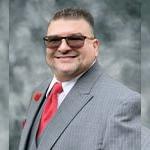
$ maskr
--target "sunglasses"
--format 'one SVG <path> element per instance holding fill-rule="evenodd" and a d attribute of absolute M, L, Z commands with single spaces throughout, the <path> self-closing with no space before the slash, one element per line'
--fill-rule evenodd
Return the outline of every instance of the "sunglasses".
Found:
<path fill-rule="evenodd" d="M 73 49 L 77 49 L 83 47 L 84 45 L 85 39 L 87 39 L 91 40 L 95 39 L 94 37 L 90 37 L 84 36 L 80 34 L 73 34 L 65 37 L 57 36 L 58 35 L 50 36 L 46 36 L 42 39 L 44 39 L 45 46 L 48 48 L 55 49 L 59 48 L 60 44 L 61 46 L 62 40 L 63 39 L 65 39 L 66 42 L 69 47 Z"/>

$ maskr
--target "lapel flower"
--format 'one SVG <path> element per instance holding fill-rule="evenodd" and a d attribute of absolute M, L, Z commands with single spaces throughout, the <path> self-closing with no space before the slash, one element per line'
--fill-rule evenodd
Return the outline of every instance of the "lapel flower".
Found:
<path fill-rule="evenodd" d="M 33 99 L 33 100 L 37 101 L 41 98 L 42 94 L 43 93 L 39 91 L 35 91 L 32 97 Z"/>

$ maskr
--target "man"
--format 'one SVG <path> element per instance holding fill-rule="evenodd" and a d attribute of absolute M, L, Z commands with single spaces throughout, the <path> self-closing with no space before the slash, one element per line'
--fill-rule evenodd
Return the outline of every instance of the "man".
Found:
<path fill-rule="evenodd" d="M 140 150 L 140 97 L 138 93 L 132 91 L 126 87 L 110 78 L 103 70 L 98 63 L 97 59 L 100 42 L 94 35 L 93 26 L 94 28 L 94 23 L 93 18 L 90 13 L 84 10 L 80 9 L 67 8 L 57 12 L 49 23 L 47 34 L 44 38 L 46 49 L 46 61 L 54 74 L 54 77 L 44 82 L 35 90 L 28 110 L 27 119 L 22 133 L 19 150 L 80 150 Z"/>

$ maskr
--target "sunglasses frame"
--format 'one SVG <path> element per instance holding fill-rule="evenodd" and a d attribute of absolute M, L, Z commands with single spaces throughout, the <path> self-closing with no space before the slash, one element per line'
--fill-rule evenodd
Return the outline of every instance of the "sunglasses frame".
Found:
<path fill-rule="evenodd" d="M 73 34 L 66 36 L 60 36 L 56 35 L 48 36 L 43 37 L 44 43 L 47 48 L 56 49 L 58 49 L 62 42 L 62 39 L 66 39 L 65 40 L 67 44 L 70 48 L 80 48 L 84 46 L 85 39 L 94 40 L 95 38 L 96 37 L 91 37 L 85 36 L 79 33 L 80 34 Z M 60 41 L 58 45 L 54 46 L 47 46 L 49 45 L 45 43 L 51 40 L 49 39 L 53 39 L 51 38 L 55 39 L 56 38 L 57 39 L 58 37 L 58 41 Z M 83 41 L 83 43 L 81 43 L 77 46 L 78 45 L 71 45 L 69 40 L 71 40 L 71 38 L 77 38 L 78 36 L 79 40 Z"/>

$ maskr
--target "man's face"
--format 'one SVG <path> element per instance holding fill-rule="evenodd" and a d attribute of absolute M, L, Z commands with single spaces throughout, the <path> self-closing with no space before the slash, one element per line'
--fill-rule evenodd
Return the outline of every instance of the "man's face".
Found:
<path fill-rule="evenodd" d="M 99 41 L 96 39 L 88 39 L 86 38 L 84 42 L 84 43 L 83 47 L 79 48 L 72 48 L 66 43 L 65 39 L 62 39 L 62 43 L 61 44 L 57 49 L 47 48 L 46 49 L 46 61 L 54 73 L 57 79 L 61 81 L 65 81 L 70 80 L 77 76 L 88 69 L 91 65 L 97 56 L 98 54 Z M 48 28 L 47 35 L 48 36 L 56 35 L 60 37 L 65 37 L 74 34 L 81 34 L 88 37 L 93 37 L 90 26 L 89 25 L 85 20 L 81 19 L 76 20 L 58 19 L 59 20 L 52 21 L 49 26 Z"/>

